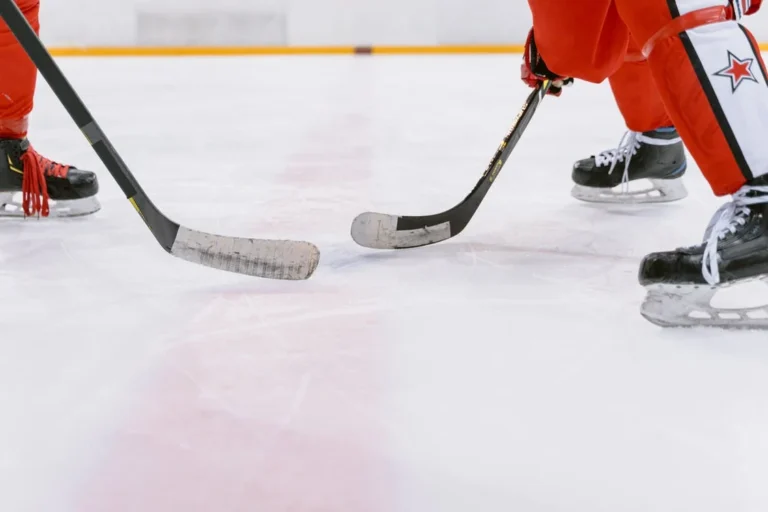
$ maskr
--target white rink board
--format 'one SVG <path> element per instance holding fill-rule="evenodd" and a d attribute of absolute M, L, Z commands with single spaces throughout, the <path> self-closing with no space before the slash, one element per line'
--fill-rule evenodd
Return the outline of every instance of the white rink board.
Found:
<path fill-rule="evenodd" d="M 531 22 L 527 1 L 521 0 L 220 0 L 212 1 L 190 0 L 42 0 L 42 19 L 46 44 L 57 46 L 156 46 L 160 45 L 315 46 L 416 45 L 523 44 Z M 768 42 L 768 15 L 764 12 L 750 18 L 746 23 L 756 34 L 758 40 Z"/>

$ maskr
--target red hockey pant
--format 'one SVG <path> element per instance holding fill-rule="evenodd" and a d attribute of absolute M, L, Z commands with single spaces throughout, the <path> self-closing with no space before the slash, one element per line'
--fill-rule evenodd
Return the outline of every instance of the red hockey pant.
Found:
<path fill-rule="evenodd" d="M 28 116 L 32 110 L 37 74 L 36 69 L 5 23 L 0 20 L 0 137 L 24 137 L 27 132 Z M 39 0 L 16 0 L 17 4 L 35 30 L 39 32 Z"/>
<path fill-rule="evenodd" d="M 632 131 L 643 132 L 673 125 L 654 82 L 649 65 L 634 41 L 630 39 L 628 51 L 626 60 L 616 72 L 609 77 L 609 82 L 618 107 L 624 119 L 627 128 Z"/>
<path fill-rule="evenodd" d="M 768 149 L 764 149 L 768 128 L 768 81 L 763 63 L 752 35 L 736 21 L 725 21 L 689 29 L 682 34 L 659 39 L 647 59 L 647 66 L 658 94 L 671 121 L 717 195 L 733 194 L 749 179 L 768 173 Z M 728 5 L 726 0 L 571 0 L 529 0 L 533 16 L 536 42 L 544 60 L 555 73 L 597 83 L 618 73 L 617 77 L 638 70 L 641 66 L 625 65 L 629 47 L 641 48 L 660 30 L 679 17 L 703 8 Z M 643 119 L 636 126 L 630 116 L 630 129 L 658 128 L 658 123 Z M 630 111 L 621 105 L 625 98 L 618 98 L 623 112 Z M 635 100 L 655 102 L 653 97 Z M 659 119 L 663 121 L 661 110 L 657 109 Z"/>

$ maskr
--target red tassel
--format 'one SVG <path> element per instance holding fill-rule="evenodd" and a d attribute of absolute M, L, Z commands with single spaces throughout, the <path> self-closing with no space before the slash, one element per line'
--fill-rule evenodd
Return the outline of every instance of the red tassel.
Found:
<path fill-rule="evenodd" d="M 23 197 L 22 201 L 24 210 L 26 216 L 32 216 L 38 214 L 44 217 L 49 216 L 49 197 L 43 168 L 40 160 L 32 148 L 29 148 L 21 157 L 23 172 L 22 191 Z"/>

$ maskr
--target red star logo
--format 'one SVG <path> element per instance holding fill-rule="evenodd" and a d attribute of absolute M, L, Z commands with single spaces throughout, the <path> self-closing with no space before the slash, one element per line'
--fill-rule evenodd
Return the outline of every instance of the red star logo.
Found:
<path fill-rule="evenodd" d="M 728 52 L 729 66 L 713 74 L 719 76 L 729 78 L 731 82 L 732 92 L 735 92 L 740 85 L 745 81 L 759 82 L 753 74 L 752 69 L 755 59 L 753 58 L 740 59 L 730 52 Z"/>

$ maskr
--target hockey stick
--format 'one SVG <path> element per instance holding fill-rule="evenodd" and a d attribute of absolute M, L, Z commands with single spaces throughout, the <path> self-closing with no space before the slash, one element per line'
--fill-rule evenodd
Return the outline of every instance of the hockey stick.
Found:
<path fill-rule="evenodd" d="M 549 89 L 551 82 L 547 80 L 531 92 L 515 120 L 509 133 L 504 139 L 484 173 L 474 188 L 464 200 L 449 210 L 437 214 L 422 216 L 401 216 L 370 212 L 366 212 L 357 216 L 352 223 L 351 234 L 354 241 L 362 246 L 377 249 L 399 249 L 420 247 L 440 242 L 456 236 L 467 226 L 527 127 L 539 105 Z"/>
<path fill-rule="evenodd" d="M 13 0 L 0 0 L 0 15 L 84 135 L 161 246 L 172 255 L 191 262 L 222 270 L 253 276 L 275 279 L 298 280 L 310 278 L 319 263 L 319 251 L 316 246 L 307 242 L 284 240 L 269 240 L 231 237 L 201 232 L 181 226 L 167 218 L 150 200 L 70 84 Z"/>

